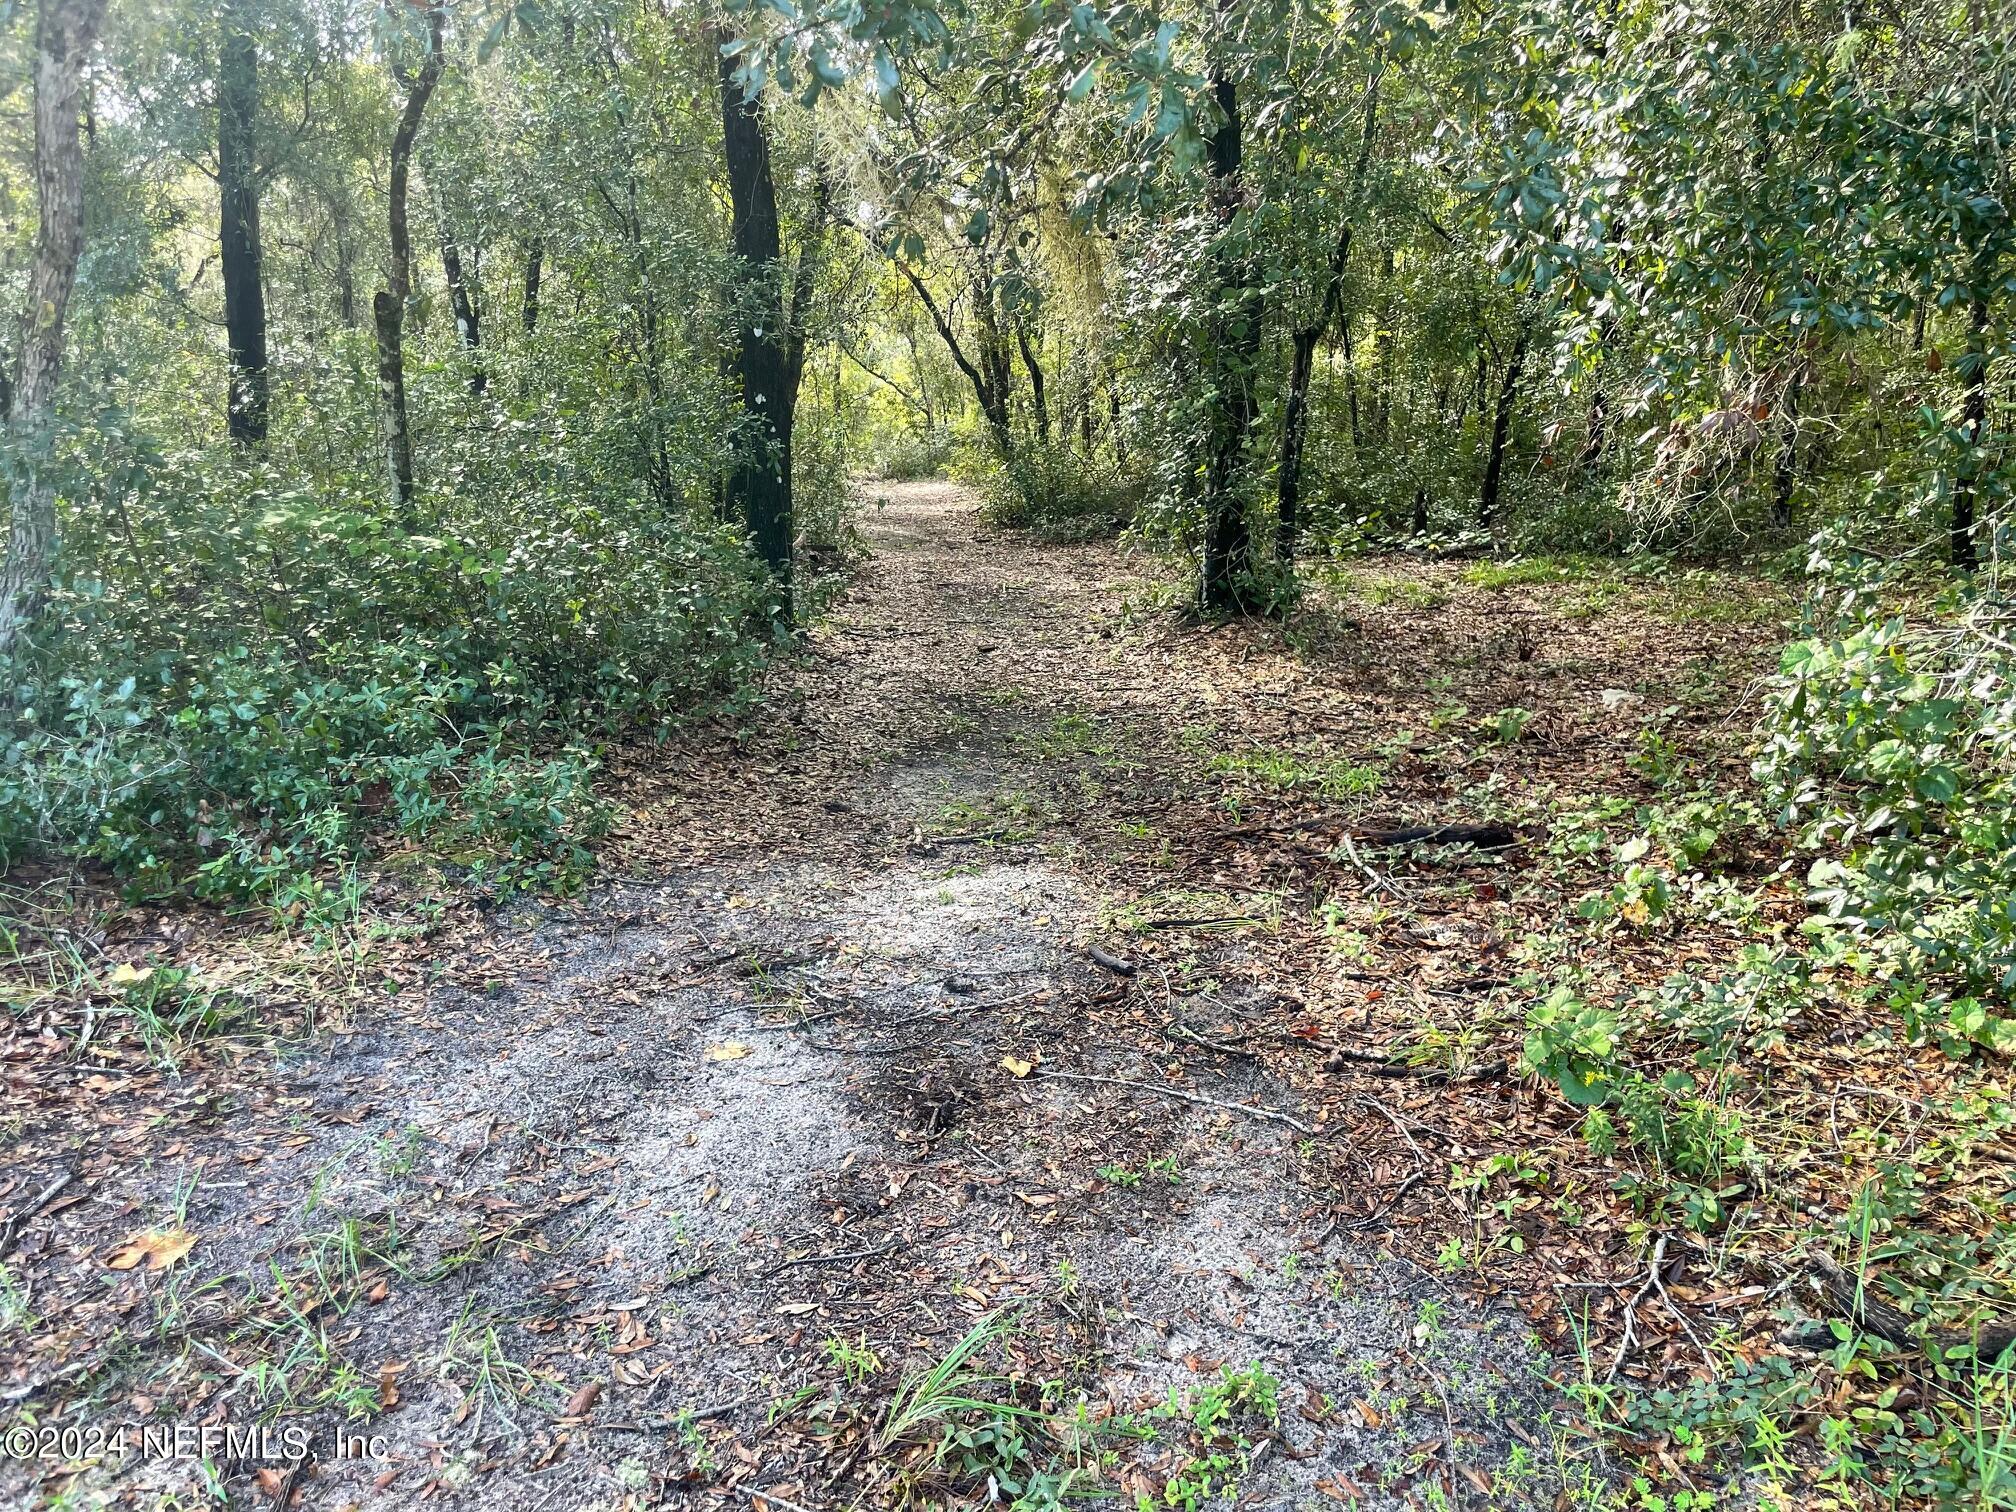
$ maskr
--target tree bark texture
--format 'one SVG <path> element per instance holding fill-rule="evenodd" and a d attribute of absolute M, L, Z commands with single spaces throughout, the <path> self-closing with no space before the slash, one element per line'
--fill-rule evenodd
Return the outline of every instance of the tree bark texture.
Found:
<path fill-rule="evenodd" d="M 103 17 L 106 0 L 44 0 L 37 13 L 33 61 L 34 171 L 39 207 L 38 232 L 18 334 L 8 407 L 10 520 L 5 561 L 0 563 L 0 655 L 7 654 L 22 629 L 40 609 L 52 568 L 57 536 L 52 458 L 55 399 L 62 368 L 64 326 L 82 247 L 83 158 L 79 117 L 83 65 Z"/>

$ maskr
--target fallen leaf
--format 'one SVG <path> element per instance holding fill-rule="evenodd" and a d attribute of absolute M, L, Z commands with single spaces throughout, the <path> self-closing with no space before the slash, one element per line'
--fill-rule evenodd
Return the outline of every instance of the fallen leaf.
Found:
<path fill-rule="evenodd" d="M 178 1227 L 162 1230 L 152 1230 L 129 1237 L 107 1262 L 110 1268 L 122 1271 L 135 1269 L 144 1262 L 150 1271 L 165 1270 L 186 1256 L 196 1241 L 196 1235 Z"/>
<path fill-rule="evenodd" d="M 400 1394 L 395 1377 L 408 1367 L 405 1361 L 388 1361 L 380 1365 L 378 1393 L 381 1410 L 389 1410 L 397 1406 L 400 1400 Z"/>
<path fill-rule="evenodd" d="M 602 1394 L 603 1386 L 599 1380 L 591 1380 L 575 1391 L 567 1402 L 564 1415 L 570 1417 L 583 1417 L 592 1410 Z"/>
<path fill-rule="evenodd" d="M 1371 1404 L 1363 1398 L 1354 1398 L 1354 1406 L 1367 1427 L 1376 1431 L 1382 1426 L 1383 1420 L 1381 1416 Z"/>

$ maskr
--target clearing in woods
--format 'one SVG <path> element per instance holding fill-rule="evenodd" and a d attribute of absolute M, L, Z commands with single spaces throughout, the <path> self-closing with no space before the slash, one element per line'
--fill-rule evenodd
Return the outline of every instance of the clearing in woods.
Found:
<path fill-rule="evenodd" d="M 1171 1505 L 1546 1505 L 1607 1473 L 1548 1374 L 1579 1378 L 1572 1322 L 1540 1295 L 1563 1272 L 1597 1277 L 1617 1233 L 1544 1230 L 1531 1209 L 1450 1179 L 1492 1152 L 1556 1138 L 1559 1107 L 1510 1073 L 1495 1011 L 1529 917 L 1560 905 L 1531 876 L 1536 796 L 1617 767 L 1647 699 L 1715 704 L 1746 676 L 1784 601 L 1689 600 L 1678 588 L 1567 602 L 1546 583 L 1478 582 L 1456 564 L 1362 563 L 1283 628 L 1184 625 L 1157 603 L 1150 565 L 1111 545 L 1052 547 L 985 530 L 959 487 L 873 484 L 869 561 L 773 686 L 760 731 L 620 758 L 615 788 L 627 811 L 595 888 L 572 904 L 450 911 L 424 932 L 352 939 L 342 1013 L 303 975 L 294 1034 L 59 1056 L 18 1030 L 7 1059 L 25 1176 L 77 1178 L 15 1241 L 4 1376 L 16 1401 L 97 1403 L 93 1421 L 257 1424 L 284 1408 L 382 1439 L 358 1460 L 214 1467 L 245 1504 L 490 1507 L 951 1505 L 1103 1490 Z M 81 1456 L 38 1488 L 147 1506 L 197 1505 L 207 1472 L 197 1461 Z M 135 910 L 110 953 L 243 965 L 246 998 L 285 1008 L 287 973 L 240 941 L 191 937 L 185 919 Z M 1450 823 L 1513 825 L 1512 846 L 1379 845 L 1378 830 Z M 990 1319 L 971 1379 L 916 1377 Z M 1616 1288 L 1566 1294 L 1614 1318 Z"/>

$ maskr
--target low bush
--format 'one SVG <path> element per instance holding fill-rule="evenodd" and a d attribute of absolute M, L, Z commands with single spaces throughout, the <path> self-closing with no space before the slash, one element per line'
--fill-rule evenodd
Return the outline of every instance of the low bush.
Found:
<path fill-rule="evenodd" d="M 885 481 L 902 482 L 942 476 L 950 464 L 954 448 L 953 438 L 941 428 L 926 431 L 904 430 L 894 432 L 882 440 L 876 450 L 871 463 L 872 475 Z"/>
<path fill-rule="evenodd" d="M 1839 930 L 1904 982 L 1920 982 L 1958 1009 L 1975 1041 L 2016 1047 L 2016 1025 L 2000 1019 L 1991 1026 L 1976 996 L 2008 1001 L 2016 989 L 2016 731 L 2016 657 L 2004 633 L 2012 605 L 1988 588 L 1962 587 L 1924 624 L 1885 607 L 1886 584 L 1872 561 L 1849 557 L 1832 566 L 1834 582 L 1809 630 L 1783 654 L 1758 775 L 1784 817 L 1818 854 L 1809 875 L 1820 928 Z"/>
<path fill-rule="evenodd" d="M 732 531 L 697 511 L 665 510 L 640 487 L 589 467 L 590 449 L 544 448 L 535 432 L 471 457 L 453 489 L 420 501 L 427 531 L 411 534 L 389 518 L 371 480 L 255 465 L 208 452 L 79 451 L 60 580 L 36 633 L 7 668 L 0 757 L 0 862 L 43 848 L 100 862 L 140 893 L 283 897 L 385 831 L 418 840 L 499 886 L 572 887 L 588 868 L 587 844 L 608 822 L 594 791 L 594 741 L 625 729 L 656 729 L 733 700 L 761 656 L 767 591 Z"/>
<path fill-rule="evenodd" d="M 1003 460 L 991 459 L 978 470 L 985 517 L 994 524 L 1025 530 L 1052 541 L 1086 540 L 1123 530 L 1132 520 L 1140 490 L 1107 461 L 1078 454 L 1066 448 L 1027 446 Z"/>

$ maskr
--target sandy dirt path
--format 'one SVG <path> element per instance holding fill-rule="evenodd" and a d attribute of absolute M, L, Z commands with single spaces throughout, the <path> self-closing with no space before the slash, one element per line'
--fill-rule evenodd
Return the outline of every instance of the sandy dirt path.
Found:
<path fill-rule="evenodd" d="M 1152 823 L 1206 687 L 1127 600 L 1147 583 L 1117 549 L 1041 547 L 980 529 L 970 497 L 949 484 L 882 485 L 865 521 L 873 556 L 775 688 L 745 748 L 630 755 L 617 775 L 629 812 L 601 885 L 571 905 L 514 907 L 430 960 L 412 991 L 213 1087 L 210 1113 L 160 1092 L 175 1139 L 158 1158 L 110 1172 L 29 1247 L 30 1266 L 85 1265 L 115 1231 L 172 1219 L 201 1240 L 173 1270 L 100 1272 L 78 1326 L 96 1345 L 16 1371 L 47 1422 L 310 1426 L 314 1452 L 108 1456 L 0 1482 L 26 1504 L 208 1506 L 207 1475 L 236 1506 L 563 1508 L 1043 1505 L 1056 1489 L 1160 1506 L 1515 1505 L 1560 1491 L 1559 1414 L 1522 1315 L 1494 1308 L 1385 1242 L 1393 1211 L 1447 1183 L 1447 1162 L 1387 1117 L 1314 1108 L 1274 1067 L 1292 1006 L 1256 959 L 1252 920 L 1128 933 L 1169 854 Z M 982 1395 L 1042 1416 L 938 1414 L 903 1430 L 890 1409 L 902 1383 L 990 1319 Z M 1087 955 L 1092 942 L 1135 965 L 1122 976 Z M 1365 1153 L 1375 1136 L 1403 1152 L 1398 1164 Z"/>

